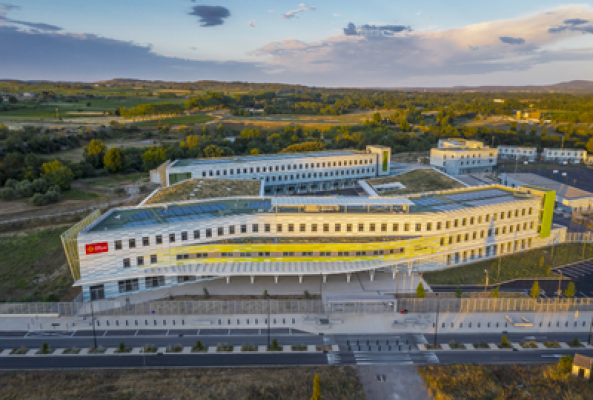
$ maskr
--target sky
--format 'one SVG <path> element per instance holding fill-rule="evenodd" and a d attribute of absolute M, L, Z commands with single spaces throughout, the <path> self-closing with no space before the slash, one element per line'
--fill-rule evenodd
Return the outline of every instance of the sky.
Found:
<path fill-rule="evenodd" d="M 361 2 L 330 0 L 310 0 L 306 3 L 283 0 L 100 0 L 0 0 L 0 79 L 83 81 L 87 82 L 117 78 L 186 81 L 211 80 L 287 83 L 329 87 L 429 87 L 550 84 L 572 80 L 593 80 L 593 8 L 591 4 L 541 0 L 504 0 L 488 1 L 462 0 L 418 0 L 414 2 L 387 0 L 368 0 Z"/>

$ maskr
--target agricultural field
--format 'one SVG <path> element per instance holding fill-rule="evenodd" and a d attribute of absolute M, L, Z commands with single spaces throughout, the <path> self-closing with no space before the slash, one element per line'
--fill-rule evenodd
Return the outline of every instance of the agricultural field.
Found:
<path fill-rule="evenodd" d="M 73 282 L 59 236 L 66 230 L 67 226 L 57 227 L 0 235 L 0 301 L 16 302 L 37 301 L 59 301 L 63 299 L 68 300 L 81 289 L 71 289 Z"/>
<path fill-rule="evenodd" d="M 488 271 L 490 285 L 514 279 L 523 278 L 557 277 L 556 273 L 548 273 L 548 267 L 562 265 L 582 260 L 583 244 L 562 244 L 555 246 L 552 260 L 552 247 L 535 249 L 502 257 L 499 270 L 499 259 L 494 259 L 478 262 L 463 266 L 450 268 L 445 270 L 426 273 L 422 276 L 429 285 L 470 285 L 485 284 L 486 276 L 484 269 Z M 593 244 L 588 244 L 585 249 L 585 258 L 593 258 Z"/>
<path fill-rule="evenodd" d="M 200 124 L 208 122 L 214 120 L 215 118 L 211 116 L 203 114 L 195 114 L 193 115 L 176 117 L 164 119 L 160 121 L 160 125 L 179 125 L 196 124 Z M 159 120 L 152 120 L 154 121 L 141 122 L 136 125 L 140 126 L 146 126 L 155 127 L 159 125 Z"/>
<path fill-rule="evenodd" d="M 508 364 L 486 365 L 466 364 L 432 365 L 419 367 L 418 372 L 425 382 L 434 400 L 507 399 L 538 399 L 555 400 L 578 399 L 582 400 L 593 398 L 593 387 L 587 380 L 573 376 L 570 372 L 572 361 L 571 357 L 562 358 L 560 363 L 548 364 Z"/>
<path fill-rule="evenodd" d="M 3 389 L 2 396 L 8 399 L 18 398 L 56 400 L 65 398 L 146 400 L 168 399 L 187 400 L 234 399 L 257 400 L 301 400 L 311 398 L 313 391 L 313 379 L 316 374 L 320 375 L 321 391 L 324 400 L 362 400 L 366 398 L 356 370 L 352 367 L 324 366 L 305 367 L 239 368 L 211 368 L 133 369 L 111 370 L 107 369 L 85 370 L 63 370 L 0 372 L 0 385 Z"/>

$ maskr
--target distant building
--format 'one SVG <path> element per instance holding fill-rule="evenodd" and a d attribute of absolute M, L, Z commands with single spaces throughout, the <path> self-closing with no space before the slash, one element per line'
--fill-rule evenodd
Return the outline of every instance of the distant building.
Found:
<path fill-rule="evenodd" d="M 568 149 L 548 148 L 544 148 L 542 154 L 542 158 L 546 161 L 551 161 L 575 163 L 579 163 L 584 162 L 587 158 L 587 151 L 582 149 Z"/>
<path fill-rule="evenodd" d="M 506 101 L 503 99 L 494 99 L 493 102 L 498 103 L 503 103 Z"/>
<path fill-rule="evenodd" d="M 491 172 L 497 164 L 498 149 L 489 148 L 488 146 L 484 146 L 483 142 L 455 138 L 453 139 L 443 139 L 439 140 L 438 148 L 431 149 L 430 156 L 430 165 L 431 165 L 452 176 L 476 173 L 487 172 Z"/>
<path fill-rule="evenodd" d="M 509 146 L 498 146 L 499 153 L 499 157 L 505 159 L 515 159 L 524 160 L 535 161 L 537 157 L 537 148 L 533 147 Z"/>
<path fill-rule="evenodd" d="M 516 114 L 516 119 L 523 120 L 535 120 L 539 121 L 542 117 L 542 113 L 539 111 L 531 111 L 525 112 L 521 111 L 517 111 Z"/>

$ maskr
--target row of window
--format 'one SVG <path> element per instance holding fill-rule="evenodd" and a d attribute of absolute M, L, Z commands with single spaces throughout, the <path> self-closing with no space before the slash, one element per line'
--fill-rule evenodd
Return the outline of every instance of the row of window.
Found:
<path fill-rule="evenodd" d="M 473 233 L 469 233 L 454 235 L 452 235 L 447 238 L 440 238 L 440 245 L 442 246 L 446 244 L 459 243 L 463 241 L 469 241 L 471 236 L 471 240 L 475 240 L 479 238 L 484 238 L 487 233 L 484 230 L 480 231 L 474 231 Z M 534 223 L 533 221 L 528 224 L 526 221 L 523 225 L 519 224 L 500 227 L 488 230 L 487 235 L 488 237 L 492 237 L 494 233 L 494 235 L 505 234 L 507 233 L 520 232 L 522 227 L 523 230 L 532 229 L 534 228 Z"/>
<path fill-rule="evenodd" d="M 300 174 L 296 174 L 296 180 L 312 178 L 331 177 L 343 175 L 352 175 L 370 173 L 374 173 L 374 168 L 362 168 L 364 169 L 334 171 L 326 172 L 322 172 L 307 173 Z M 291 175 L 277 176 L 267 176 L 265 180 L 267 182 L 283 181 L 283 179 L 286 181 L 295 179 L 295 175 Z"/>
<path fill-rule="evenodd" d="M 320 168 L 326 168 L 326 163 L 328 168 L 335 167 L 341 167 L 363 165 L 373 164 L 373 159 L 348 160 L 344 161 L 325 162 L 283 165 L 279 166 L 261 167 L 255 167 L 231 169 L 203 171 L 201 177 L 212 176 L 238 175 L 245 174 L 251 174 L 263 172 L 268 172 L 296 170 Z M 308 177 L 312 177 L 310 173 Z"/>
<path fill-rule="evenodd" d="M 257 257 L 314 257 L 342 257 L 365 256 L 376 256 L 390 254 L 396 254 L 405 253 L 404 247 L 392 249 L 368 251 L 346 252 L 339 251 L 311 252 L 239 252 L 203 253 L 196 253 L 194 257 L 190 257 L 190 253 L 178 254 L 176 257 L 177 260 L 183 260 L 191 258 L 208 258 Z"/>
<path fill-rule="evenodd" d="M 136 279 L 131 279 L 118 281 L 119 293 L 131 292 L 139 290 L 139 278 L 134 278 Z M 153 277 L 148 277 L 144 278 L 145 280 L 145 284 L 146 288 L 154 288 L 161 287 L 165 285 L 165 276 L 155 276 Z"/>
<path fill-rule="evenodd" d="M 456 219 L 451 221 L 432 223 L 395 223 L 391 224 L 383 223 L 373 223 L 345 224 L 339 223 L 331 224 L 327 223 L 321 224 L 314 223 L 310 224 L 303 223 L 299 224 L 276 224 L 276 233 L 289 232 L 335 232 L 401 232 L 412 232 L 433 231 L 433 227 L 437 231 L 483 223 L 493 221 L 501 220 L 528 215 L 532 215 L 533 211 L 531 207 L 527 209 L 518 209 L 511 211 L 489 214 L 482 216 Z M 248 233 L 248 224 L 238 225 L 231 225 L 226 227 L 208 228 L 204 230 L 204 237 L 212 238 L 215 231 L 218 237 L 239 233 L 243 234 Z M 260 232 L 260 224 L 251 224 L 251 234 Z M 179 236 L 181 241 L 189 240 L 189 235 L 187 231 L 182 231 Z M 199 239 L 203 236 L 201 230 L 193 230 L 193 239 Z M 136 248 L 136 239 L 128 239 L 128 245 L 130 249 Z M 115 250 L 121 250 L 123 246 L 122 240 L 115 240 Z M 169 233 L 169 243 L 175 243 L 177 238 L 176 233 Z M 142 237 L 142 246 L 150 246 L 150 237 Z M 157 245 L 163 244 L 163 235 L 156 235 L 155 240 Z M 263 224 L 263 232 L 271 232 L 271 224 Z M 533 221 L 530 225 L 533 229 Z"/>
<path fill-rule="evenodd" d="M 517 240 L 510 242 L 467 251 L 459 252 L 447 255 L 447 266 L 456 263 L 465 262 L 484 257 L 488 257 L 497 255 L 497 252 L 504 253 L 509 253 L 515 251 L 531 248 L 532 244 L 532 238 L 527 239 Z"/>

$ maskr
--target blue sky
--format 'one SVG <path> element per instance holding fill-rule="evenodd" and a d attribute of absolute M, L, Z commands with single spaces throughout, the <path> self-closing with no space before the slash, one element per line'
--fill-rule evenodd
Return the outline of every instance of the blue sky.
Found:
<path fill-rule="evenodd" d="M 540 0 L 450 1 L 421 0 L 414 2 L 379 0 L 352 2 L 330 0 L 301 3 L 297 1 L 229 0 L 210 1 L 172 0 L 0 0 L 0 78 L 70 80 L 90 81 L 117 77 L 188 81 L 208 79 L 295 83 L 323 86 L 421 86 L 546 84 L 575 79 L 593 79 L 593 8 L 589 5 Z"/>

